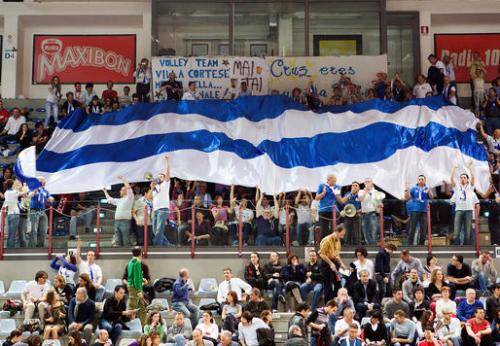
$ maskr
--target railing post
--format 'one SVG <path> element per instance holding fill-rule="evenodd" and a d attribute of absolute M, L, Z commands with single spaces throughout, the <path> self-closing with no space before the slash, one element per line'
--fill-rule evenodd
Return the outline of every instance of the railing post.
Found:
<path fill-rule="evenodd" d="M 143 240 L 143 255 L 146 259 L 148 256 L 148 240 L 149 242 L 148 235 L 148 207 L 146 204 L 144 207 L 144 215 L 143 226 L 144 224 L 143 233 L 144 231 Z"/>
<path fill-rule="evenodd" d="M 192 234 L 191 241 L 191 257 L 194 258 L 195 256 L 195 238 L 194 240 L 195 234 L 195 206 L 193 205 L 191 209 L 192 213 L 191 214 L 191 236 Z"/>
<path fill-rule="evenodd" d="M 53 206 L 50 206 L 49 211 L 49 222 L 48 233 L 49 231 L 48 238 L 48 258 L 51 259 L 52 257 L 52 247 L 53 227 L 53 210 L 54 212 Z"/>
<path fill-rule="evenodd" d="M 101 222 L 100 212 L 101 210 L 100 203 L 98 203 L 96 209 L 96 251 L 95 253 L 97 260 L 100 256 L 100 233 L 101 229 L 100 220 Z"/>
<path fill-rule="evenodd" d="M 380 247 L 383 248 L 385 243 L 384 230 L 384 205 L 382 204 L 380 205 L 379 220 L 379 228 L 380 226 L 379 236 L 380 240 L 379 241 Z"/>
<path fill-rule="evenodd" d="M 242 214 L 241 205 L 238 209 L 238 256 L 240 257 L 242 256 L 243 240 L 243 231 L 242 218 Z"/>
<path fill-rule="evenodd" d="M 1 220 L 0 239 L 0 260 L 3 260 L 4 258 L 4 250 L 5 230 L 6 212 L 5 208 L 2 208 L 1 211 Z"/>
<path fill-rule="evenodd" d="M 432 241 L 431 222 L 431 218 L 430 203 L 428 203 L 426 212 L 427 214 L 427 234 L 428 250 L 428 254 L 431 255 L 432 255 Z M 420 228 L 422 229 L 421 225 Z"/>
<path fill-rule="evenodd" d="M 285 229 L 286 235 L 285 233 L 286 250 L 287 258 L 290 254 L 290 232 L 289 213 L 289 205 L 286 205 L 285 209 L 286 211 L 286 225 Z"/>
<path fill-rule="evenodd" d="M 333 204 L 332 209 L 332 233 L 337 227 L 337 211 L 336 204 Z"/>
<path fill-rule="evenodd" d="M 479 214 L 479 204 L 475 204 L 474 209 L 474 214 L 475 218 L 474 222 L 475 242 L 476 257 L 477 255 L 478 257 L 480 253 L 479 234 L 479 228 L 478 224 Z"/>

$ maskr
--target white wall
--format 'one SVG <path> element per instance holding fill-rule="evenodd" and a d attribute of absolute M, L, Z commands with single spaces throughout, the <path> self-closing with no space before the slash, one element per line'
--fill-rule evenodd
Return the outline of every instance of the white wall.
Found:
<path fill-rule="evenodd" d="M 9 97 L 23 95 L 30 98 L 46 98 L 46 85 L 31 85 L 32 76 L 33 34 L 136 34 L 136 56 L 138 60 L 151 55 L 151 0 L 144 1 L 126 2 L 115 1 L 111 2 L 102 1 L 92 2 L 52 2 L 30 3 L 0 3 L 0 33 L 12 28 L 5 28 L 4 19 L 18 18 L 17 39 L 17 59 L 2 68 L 4 73 L 8 69 L 17 71 L 16 76 L 3 77 L 2 95 Z M 104 89 L 104 85 L 98 85 L 95 90 L 99 93 Z M 63 87 L 63 93 L 72 87 L 68 85 Z M 115 87 L 121 91 L 123 84 Z"/>

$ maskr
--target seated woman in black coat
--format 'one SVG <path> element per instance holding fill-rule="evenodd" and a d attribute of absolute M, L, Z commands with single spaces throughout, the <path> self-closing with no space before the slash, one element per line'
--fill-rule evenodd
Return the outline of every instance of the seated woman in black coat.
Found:
<path fill-rule="evenodd" d="M 258 253 L 252 252 L 250 256 L 250 263 L 245 267 L 244 276 L 245 280 L 254 288 L 257 288 L 261 290 L 265 289 L 266 281 L 263 274 L 263 270 L 260 264 L 260 257 Z"/>
<path fill-rule="evenodd" d="M 300 286 L 305 280 L 305 268 L 299 261 L 298 256 L 293 255 L 288 258 L 288 264 L 282 268 L 281 276 L 285 283 L 285 288 L 287 292 L 291 292 L 297 303 L 303 303 L 300 291 Z"/>
<path fill-rule="evenodd" d="M 384 323 L 382 313 L 378 310 L 373 310 L 370 314 L 370 322 L 365 324 L 363 327 L 364 333 L 364 340 L 367 345 L 377 344 L 381 344 L 382 341 L 385 341 L 385 345 L 389 345 L 389 339 L 388 332 Z"/>

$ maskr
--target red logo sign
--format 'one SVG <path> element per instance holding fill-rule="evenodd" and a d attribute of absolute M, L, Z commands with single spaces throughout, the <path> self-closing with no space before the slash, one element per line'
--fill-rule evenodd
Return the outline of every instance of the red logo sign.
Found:
<path fill-rule="evenodd" d="M 51 78 L 55 75 L 59 76 L 62 83 L 86 82 L 105 83 L 110 80 L 116 83 L 134 83 L 133 73 L 135 68 L 136 52 L 136 35 L 35 35 L 33 53 L 33 74 L 32 79 L 34 84 L 45 84 L 50 82 Z"/>
<path fill-rule="evenodd" d="M 487 71 L 486 81 L 491 81 L 500 75 L 500 34 L 434 34 L 435 52 L 440 60 L 446 55 L 450 56 L 454 65 L 456 78 L 457 82 L 466 83 L 470 81 L 469 71 L 468 67 L 472 59 L 472 54 L 476 51 L 480 53 L 482 60 L 485 64 Z"/>

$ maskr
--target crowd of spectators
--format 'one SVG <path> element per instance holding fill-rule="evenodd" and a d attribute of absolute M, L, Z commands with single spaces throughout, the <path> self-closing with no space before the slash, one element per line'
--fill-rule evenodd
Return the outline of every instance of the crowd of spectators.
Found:
<path fill-rule="evenodd" d="M 129 345 L 190 345 L 255 346 L 271 346 L 276 344 L 273 320 L 274 313 L 290 312 L 285 345 L 322 345 L 345 346 L 357 345 L 474 346 L 490 346 L 500 341 L 500 285 L 494 263 L 489 252 L 485 251 L 468 265 L 461 255 L 453 255 L 449 263 L 441 265 L 435 256 L 429 255 L 425 264 L 404 249 L 395 267 L 390 264 L 396 248 L 393 244 L 383 245 L 373 260 L 367 257 L 366 248 L 357 247 L 353 261 L 347 266 L 348 257 L 340 255 L 340 242 L 347 232 L 341 224 L 321 241 L 317 250 L 310 248 L 303 264 L 295 254 L 283 261 L 277 252 L 271 253 L 265 264 L 255 251 L 243 268 L 243 278 L 236 277 L 230 267 L 223 268 L 215 300 L 205 305 L 195 305 L 192 300 L 195 287 L 188 268 L 179 269 L 177 278 L 153 280 L 140 247 L 132 247 L 132 257 L 125 268 L 122 284 L 118 284 L 110 295 L 104 296 L 103 279 L 105 275 L 96 261 L 94 251 L 88 251 L 84 259 L 80 240 L 76 251 L 65 258 L 58 256 L 50 263 L 55 272 L 50 282 L 48 273 L 42 270 L 37 272 L 34 279 L 26 285 L 22 293 L 23 329 L 40 333 L 23 340 L 22 330 L 14 329 L 4 346 L 33 344 L 33 338 L 48 345 L 67 334 L 71 345 L 117 345 L 123 331 L 128 329 L 132 320 L 141 325 L 142 336 Z M 172 293 L 169 305 L 154 299 L 158 290 L 166 282 Z M 173 317 L 171 324 L 165 323 L 165 313 Z M 267 292 L 271 293 L 271 302 L 265 298 Z"/>

